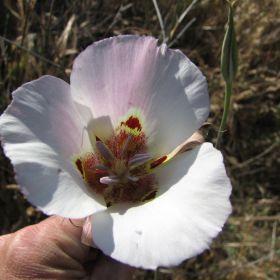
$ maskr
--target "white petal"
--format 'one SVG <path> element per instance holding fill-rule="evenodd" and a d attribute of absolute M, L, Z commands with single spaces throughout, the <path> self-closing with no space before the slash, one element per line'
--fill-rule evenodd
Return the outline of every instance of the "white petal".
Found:
<path fill-rule="evenodd" d="M 87 120 L 91 114 L 93 118 L 110 117 L 113 125 L 119 124 L 120 118 L 126 115 L 131 108 L 142 110 L 146 120 L 144 129 L 147 134 L 150 148 L 149 152 L 155 157 L 160 157 L 169 153 L 192 135 L 205 121 L 209 112 L 209 100 L 206 81 L 199 69 L 180 51 L 167 49 L 166 45 L 157 46 L 157 40 L 151 37 L 129 36 L 119 36 L 97 42 L 90 46 L 76 58 L 71 76 L 71 92 L 78 108 L 85 106 L 92 112 L 83 117 Z M 81 110 L 82 115 L 86 114 Z"/>
<path fill-rule="evenodd" d="M 113 205 L 105 211 L 94 215 L 92 221 L 92 234 L 95 244 L 106 254 L 124 263 L 134 266 L 149 269 L 154 269 L 158 266 L 171 266 L 180 264 L 183 260 L 194 257 L 210 247 L 212 239 L 216 237 L 221 230 L 232 209 L 229 199 L 231 191 L 231 183 L 226 174 L 221 153 L 213 148 L 211 144 L 207 143 L 187 153 L 180 155 L 158 171 L 160 189 L 158 197 L 152 201 L 138 206 L 126 205 Z"/>
<path fill-rule="evenodd" d="M 75 165 L 74 158 L 92 149 L 88 136 L 85 130 L 85 123 L 78 113 L 71 97 L 69 85 L 62 80 L 49 76 L 45 76 L 37 80 L 25 84 L 14 92 L 12 103 L 0 119 L 0 133 L 5 153 L 11 160 L 17 175 L 16 179 L 22 192 L 26 195 L 28 200 L 47 214 L 54 214 L 71 218 L 81 218 L 104 209 L 103 199 L 92 193 L 87 187 Z"/>

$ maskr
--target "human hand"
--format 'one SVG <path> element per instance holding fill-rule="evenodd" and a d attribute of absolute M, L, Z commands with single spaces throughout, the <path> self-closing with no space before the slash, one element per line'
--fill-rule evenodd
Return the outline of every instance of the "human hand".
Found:
<path fill-rule="evenodd" d="M 57 216 L 53 216 L 38 224 L 24 228 L 12 234 L 0 236 L 0 279 L 71 279 L 94 280 L 108 280 L 112 279 L 117 280 L 128 280 L 132 279 L 137 269 L 121 263 L 103 254 L 100 250 L 89 247 L 81 243 L 81 239 L 82 229 L 74 226 L 67 220 Z M 82 224 L 82 221 L 73 221 L 78 224 Z"/>

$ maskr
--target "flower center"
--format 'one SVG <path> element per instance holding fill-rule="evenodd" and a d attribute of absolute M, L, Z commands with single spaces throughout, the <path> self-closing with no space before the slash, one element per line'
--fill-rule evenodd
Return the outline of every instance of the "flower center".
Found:
<path fill-rule="evenodd" d="M 96 141 L 96 147 L 103 158 L 111 163 L 111 168 L 101 165 L 95 165 L 91 167 L 101 171 L 109 172 L 110 176 L 105 176 L 100 179 L 100 182 L 103 184 L 111 185 L 119 183 L 125 184 L 129 180 L 135 182 L 139 180 L 139 178 L 129 175 L 129 172 L 132 167 L 139 165 L 151 160 L 153 157 L 149 154 L 135 154 L 132 158 L 128 160 L 124 159 L 124 157 L 127 147 L 132 136 L 130 132 L 122 150 L 121 157 L 120 159 L 114 158 L 108 148 L 100 141 Z"/>
<path fill-rule="evenodd" d="M 156 176 L 149 167 L 152 156 L 148 154 L 147 139 L 144 132 L 133 129 L 130 131 L 123 125 L 118 126 L 107 139 L 100 139 L 96 136 L 96 147 L 95 152 L 90 152 L 75 160 L 75 163 L 82 177 L 86 182 L 90 189 L 103 196 L 108 207 L 117 203 L 137 203 L 155 199 L 158 189 Z"/>

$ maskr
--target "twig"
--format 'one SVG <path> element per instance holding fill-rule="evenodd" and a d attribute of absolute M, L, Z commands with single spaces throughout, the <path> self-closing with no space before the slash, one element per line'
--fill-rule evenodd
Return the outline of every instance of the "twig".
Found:
<path fill-rule="evenodd" d="M 16 174 L 11 170 L 5 167 L 0 165 L 0 167 L 1 169 L 6 171 L 14 175 Z"/>
<path fill-rule="evenodd" d="M 243 243 L 229 242 L 231 243 L 227 243 L 216 245 L 212 245 L 211 248 L 215 248 L 228 247 L 236 248 L 245 247 L 259 247 L 261 244 L 257 242 L 247 242 Z"/>
<path fill-rule="evenodd" d="M 241 173 L 236 175 L 237 178 L 240 177 L 253 174 L 257 173 L 261 171 L 266 170 L 267 167 L 264 166 L 256 169 Z"/>
<path fill-rule="evenodd" d="M 157 14 L 161 29 L 162 33 L 163 41 L 164 44 L 166 42 L 166 38 L 165 33 L 164 26 L 160 12 L 157 4 L 156 0 L 153 0 L 153 5 L 154 3 L 155 9 Z"/>
<path fill-rule="evenodd" d="M 277 225 L 278 221 L 276 219 L 273 224 L 272 232 L 271 245 L 271 249 L 270 251 L 271 255 L 275 252 L 275 247 L 276 233 Z M 271 261 L 273 260 L 273 256 L 271 256 L 270 260 Z"/>
<path fill-rule="evenodd" d="M 49 30 L 50 25 L 51 21 L 52 14 L 53 8 L 54 0 L 52 0 L 50 9 L 50 13 L 48 21 L 46 28 L 46 30 Z"/>
<path fill-rule="evenodd" d="M 148 28 L 148 31 L 149 29 L 152 33 L 152 29 L 151 22 L 149 12 L 148 4 L 146 3 L 150 0 L 144 0 L 145 12 L 145 20 L 147 24 Z"/>
<path fill-rule="evenodd" d="M 130 3 L 125 6 L 124 6 L 121 4 L 119 9 L 113 20 L 113 21 L 108 28 L 104 34 L 103 37 L 106 37 L 108 33 L 121 18 L 121 13 L 126 10 L 132 7 L 133 5 L 133 3 Z"/>
<path fill-rule="evenodd" d="M 244 221 L 248 222 L 252 220 L 259 221 L 271 221 L 280 220 L 280 215 L 276 215 L 278 216 L 260 216 L 244 217 L 230 217 L 228 221 L 230 222 L 237 221 Z"/>
<path fill-rule="evenodd" d="M 26 5 L 31 11 L 37 20 L 43 28 L 46 32 L 46 29 L 44 25 L 42 23 L 40 18 L 30 5 L 28 1 L 26 0 L 24 0 L 24 1 Z"/>
<path fill-rule="evenodd" d="M 0 36 L 0 40 L 1 39 L 9 43 L 14 45 L 19 48 L 31 54 L 32 55 L 37 57 L 57 67 L 60 67 L 60 65 L 51 61 L 52 60 L 47 59 L 40 55 L 32 51 L 28 50 L 28 49 L 17 44 L 11 41 L 4 37 Z"/>
<path fill-rule="evenodd" d="M 244 234 L 245 235 L 241 243 L 240 252 L 239 250 L 239 255 L 242 256 L 244 248 L 245 241 L 247 240 L 248 236 L 248 235 L 250 232 L 256 221 L 255 220 L 251 220 Z"/>
<path fill-rule="evenodd" d="M 264 156 L 264 155 L 268 153 L 272 150 L 278 145 L 279 145 L 279 142 L 276 142 L 274 143 L 269 147 L 261 153 L 256 156 L 249 159 L 245 161 L 230 168 L 228 169 L 231 170 L 238 168 L 241 168 Z"/>
<path fill-rule="evenodd" d="M 21 46 L 25 45 L 24 44 L 25 35 L 26 35 L 27 24 L 29 16 L 29 11 L 26 7 L 26 14 L 23 27 L 22 29 L 22 33 Z"/>

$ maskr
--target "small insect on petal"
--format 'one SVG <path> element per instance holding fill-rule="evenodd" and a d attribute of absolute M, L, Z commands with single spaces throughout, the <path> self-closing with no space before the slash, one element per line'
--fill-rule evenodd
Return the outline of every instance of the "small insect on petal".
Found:
<path fill-rule="evenodd" d="M 110 152 L 106 146 L 100 141 L 97 141 L 96 143 L 96 147 L 104 159 L 108 160 L 109 161 L 113 160 L 113 158 Z"/>
<path fill-rule="evenodd" d="M 106 176 L 108 177 L 104 177 L 100 178 L 100 181 L 101 183 L 110 185 L 112 184 L 119 183 L 120 181 L 120 179 L 116 176 Z"/>

